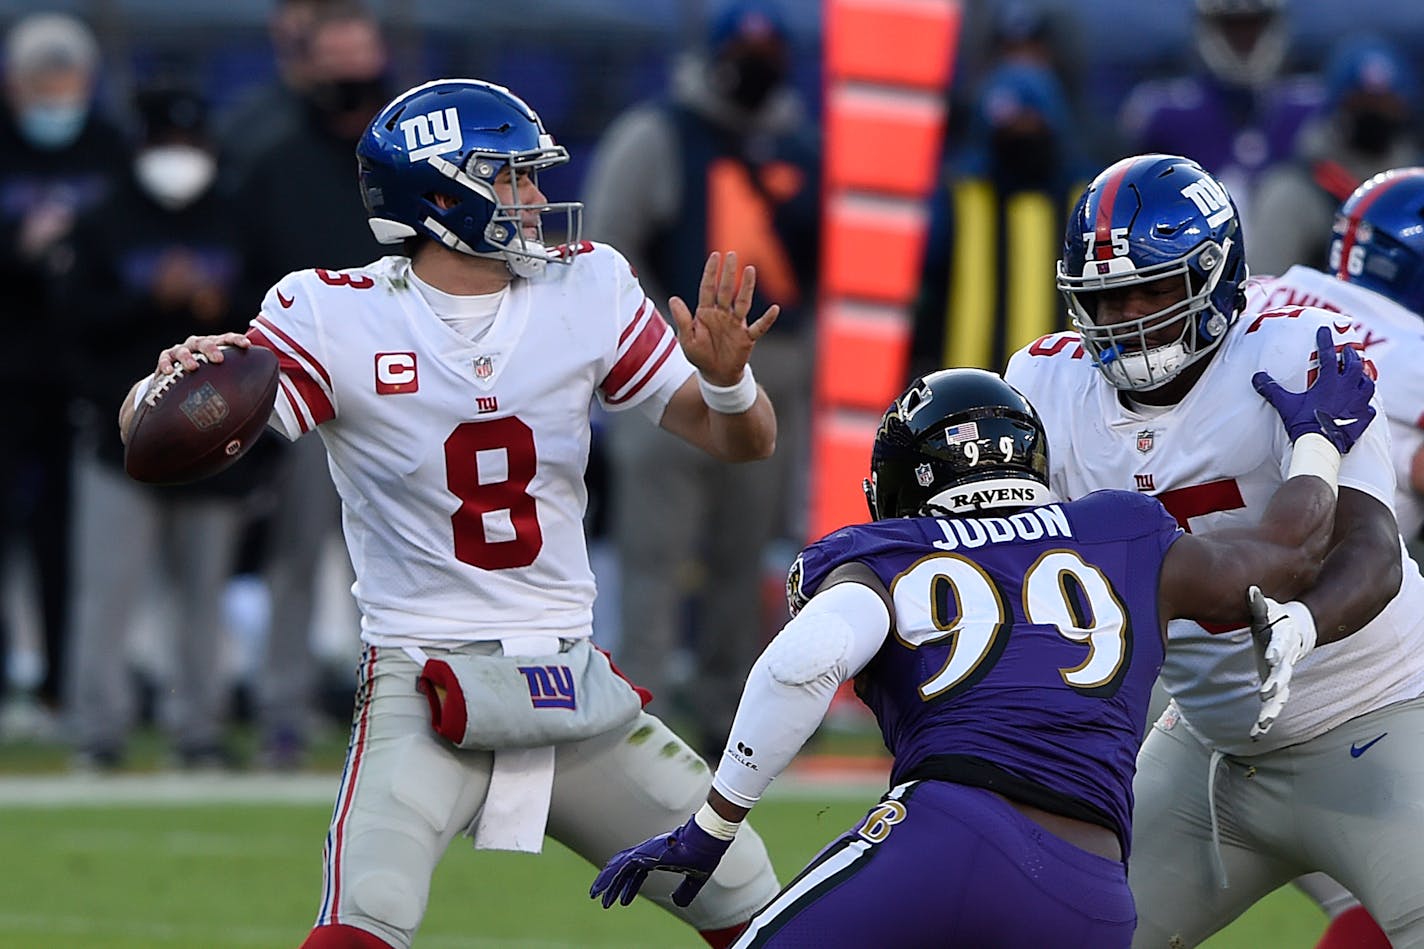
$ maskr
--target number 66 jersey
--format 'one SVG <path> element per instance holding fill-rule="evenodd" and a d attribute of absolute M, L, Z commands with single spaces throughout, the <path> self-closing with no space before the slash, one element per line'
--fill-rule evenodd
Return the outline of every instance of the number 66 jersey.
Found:
<path fill-rule="evenodd" d="M 436 315 L 413 282 L 407 257 L 386 257 L 364 268 L 336 273 L 315 269 L 289 274 L 269 291 L 247 335 L 254 343 L 276 352 L 283 370 L 271 425 L 292 439 L 316 428 L 327 447 L 332 477 L 342 501 L 343 528 L 357 580 L 353 590 L 362 614 L 362 639 L 377 646 L 428 646 L 530 635 L 587 636 L 591 630 L 594 585 L 583 534 L 592 398 L 614 412 L 640 405 L 654 420 L 694 370 L 622 256 L 606 245 L 588 245 L 571 263 L 510 284 L 487 331 L 472 341 Z"/>

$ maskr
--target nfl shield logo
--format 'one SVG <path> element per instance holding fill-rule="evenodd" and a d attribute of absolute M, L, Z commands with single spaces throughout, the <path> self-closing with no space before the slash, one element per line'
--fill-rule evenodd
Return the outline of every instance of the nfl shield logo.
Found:
<path fill-rule="evenodd" d="M 1155 434 L 1153 430 L 1143 430 L 1138 433 L 1136 437 L 1136 447 L 1139 452 L 1144 454 L 1152 450 L 1154 446 L 1154 436 Z"/>
<path fill-rule="evenodd" d="M 220 424 L 229 415 L 229 406 L 223 397 L 210 382 L 204 382 L 200 387 L 184 399 L 180 404 L 181 411 L 199 431 L 206 431 Z"/>
<path fill-rule="evenodd" d="M 915 472 L 917 483 L 922 487 L 928 487 L 934 482 L 934 473 L 929 463 L 922 463 L 916 467 Z"/>
<path fill-rule="evenodd" d="M 493 359 L 491 356 L 483 355 L 478 357 L 474 361 L 474 371 L 477 378 L 482 379 L 487 379 L 493 374 Z"/>

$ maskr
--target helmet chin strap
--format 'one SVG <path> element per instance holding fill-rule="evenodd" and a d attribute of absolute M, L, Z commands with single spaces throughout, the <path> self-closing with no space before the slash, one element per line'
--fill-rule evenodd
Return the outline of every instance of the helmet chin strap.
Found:
<path fill-rule="evenodd" d="M 433 217 L 426 217 L 422 223 L 440 243 L 449 248 L 471 256 L 486 256 L 478 253 L 454 233 Z"/>

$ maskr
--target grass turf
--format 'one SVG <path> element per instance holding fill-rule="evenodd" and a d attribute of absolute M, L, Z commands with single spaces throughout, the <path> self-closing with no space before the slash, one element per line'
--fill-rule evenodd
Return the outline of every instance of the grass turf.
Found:
<path fill-rule="evenodd" d="M 313 917 L 320 884 L 319 852 L 329 814 L 326 806 L 270 805 L 7 808 L 1 823 L 0 949 L 274 949 L 298 945 Z M 543 856 L 474 852 L 466 840 L 453 846 L 437 871 L 418 949 L 572 949 L 576 947 L 700 947 L 696 936 L 653 905 L 641 903 L 605 912 L 585 896 L 594 870 L 554 843 Z M 766 800 L 754 816 L 783 879 L 789 879 L 826 841 L 852 823 L 872 801 Z M 1323 926 L 1321 915 L 1298 894 L 1288 888 L 1274 894 L 1206 945 L 1211 949 L 1310 948 Z"/>

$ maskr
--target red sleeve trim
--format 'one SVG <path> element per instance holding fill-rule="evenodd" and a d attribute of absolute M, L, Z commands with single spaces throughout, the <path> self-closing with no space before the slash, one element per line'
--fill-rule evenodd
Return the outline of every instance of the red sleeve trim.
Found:
<path fill-rule="evenodd" d="M 616 405 L 621 404 L 629 400 L 644 388 L 646 384 L 656 376 L 659 370 L 671 355 L 677 345 L 675 339 L 669 338 L 666 347 L 653 363 L 647 373 L 618 398 L 606 400 L 608 405 Z"/>
<path fill-rule="evenodd" d="M 296 394 L 285 377 L 279 375 L 279 385 L 291 408 L 302 434 L 306 433 L 310 430 L 303 407 Z"/>
<path fill-rule="evenodd" d="M 264 316 L 260 314 L 253 321 L 269 331 L 288 346 L 294 353 L 313 367 L 329 389 L 332 388 L 331 378 L 321 363 L 317 360 L 303 347 Z"/>
<path fill-rule="evenodd" d="M 282 348 L 278 347 L 257 328 L 253 327 L 246 333 L 253 343 L 271 351 L 277 356 L 282 373 L 295 389 L 301 403 L 306 406 L 314 424 L 318 425 L 335 418 L 334 409 L 326 392 L 310 375 L 305 367 Z M 292 395 L 290 389 L 287 394 L 290 399 Z M 270 324 L 263 323 L 270 328 Z"/>
<path fill-rule="evenodd" d="M 653 308 L 642 330 L 618 359 L 611 370 L 599 386 L 607 400 L 617 396 L 620 401 L 627 396 L 620 392 L 638 373 L 641 368 L 652 358 L 665 338 L 671 336 L 671 329 L 657 310 Z"/>
<path fill-rule="evenodd" d="M 620 335 L 618 343 L 620 349 L 639 324 L 648 308 L 651 302 L 644 296 L 643 302 L 635 314 L 634 318 L 624 327 Z"/>

